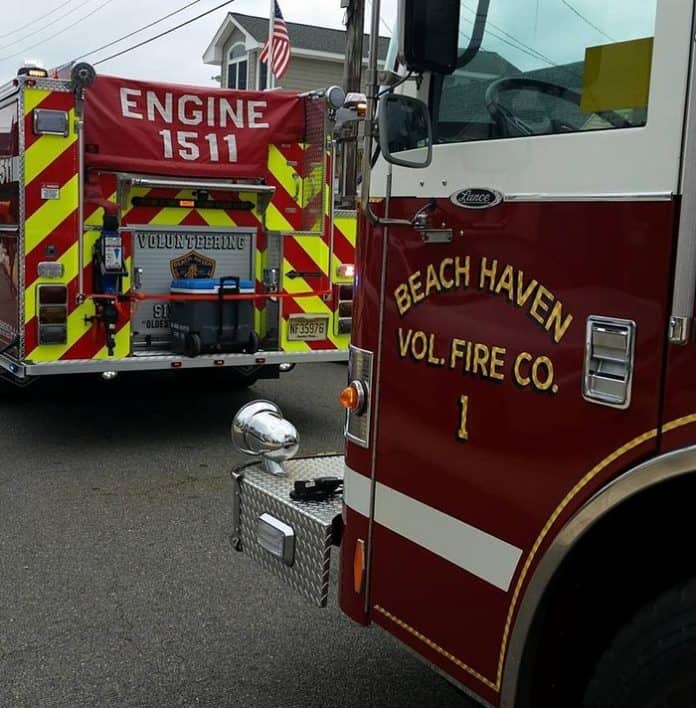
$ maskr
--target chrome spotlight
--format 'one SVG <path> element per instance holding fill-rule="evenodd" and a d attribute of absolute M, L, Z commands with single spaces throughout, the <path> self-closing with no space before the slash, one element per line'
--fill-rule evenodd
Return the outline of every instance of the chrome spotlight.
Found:
<path fill-rule="evenodd" d="M 245 404 L 237 413 L 233 421 L 231 431 L 233 443 L 239 451 L 249 455 L 261 458 L 267 471 L 277 476 L 285 475 L 282 463 L 296 454 L 299 447 L 299 438 L 296 428 L 282 416 L 282 412 L 276 404 L 265 400 L 259 400 Z"/>

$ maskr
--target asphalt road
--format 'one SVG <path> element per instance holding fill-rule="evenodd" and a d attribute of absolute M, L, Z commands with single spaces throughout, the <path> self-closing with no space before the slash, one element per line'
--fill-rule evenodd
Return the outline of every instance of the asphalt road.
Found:
<path fill-rule="evenodd" d="M 457 691 L 378 629 L 360 629 L 339 613 L 334 599 L 328 610 L 314 609 L 229 546 L 231 528 L 229 468 L 242 458 L 232 450 L 228 434 L 230 420 L 241 404 L 258 396 L 275 400 L 298 428 L 305 453 L 341 449 L 341 417 L 334 399 L 345 379 L 345 365 L 320 364 L 299 368 L 277 381 L 261 382 L 243 393 L 229 390 L 219 382 L 171 375 L 122 377 L 111 384 L 84 378 L 45 381 L 24 391 L 2 389 L 0 396 L 0 707 L 21 706 L 149 706 L 342 707 L 446 708 L 469 705 Z"/>

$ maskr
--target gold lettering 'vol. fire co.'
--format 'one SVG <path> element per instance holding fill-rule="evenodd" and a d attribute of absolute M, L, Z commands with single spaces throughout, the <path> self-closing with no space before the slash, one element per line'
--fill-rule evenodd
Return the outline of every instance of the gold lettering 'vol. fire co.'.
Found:
<path fill-rule="evenodd" d="M 503 382 L 508 377 L 512 379 L 518 388 L 534 390 L 538 392 L 556 394 L 559 386 L 554 381 L 555 374 L 552 360 L 547 355 L 533 355 L 525 351 L 512 355 L 506 347 L 498 346 L 456 337 L 451 338 L 445 345 L 439 343 L 435 333 L 399 327 L 397 331 L 398 356 L 402 359 L 410 359 L 415 363 L 422 363 L 432 367 L 438 367 L 458 371 L 463 375 L 492 381 Z"/>
<path fill-rule="evenodd" d="M 415 307 L 431 297 L 472 288 L 502 297 L 515 307 L 525 310 L 533 322 L 542 328 L 555 344 L 559 344 L 568 331 L 573 319 L 551 290 L 521 270 L 487 257 L 474 261 L 470 256 L 462 257 L 446 257 L 414 272 L 394 289 L 394 298 L 399 314 L 403 318 Z M 554 396 L 559 391 L 552 359 L 544 354 L 533 354 L 527 351 L 511 352 L 508 347 L 486 343 L 462 337 L 452 337 L 443 341 L 442 334 L 405 327 L 397 327 L 397 351 L 399 358 L 434 368 L 457 371 L 464 377 L 500 383 L 510 379 L 518 389 Z M 464 443 L 470 439 L 469 417 L 472 412 L 470 396 L 462 392 L 457 401 L 457 417 L 456 440 Z"/>
<path fill-rule="evenodd" d="M 455 290 L 464 290 L 474 286 L 480 291 L 485 291 L 503 297 L 512 305 L 527 311 L 531 318 L 546 331 L 554 342 L 558 343 L 562 340 L 573 320 L 573 316 L 565 312 L 562 302 L 547 288 L 537 280 L 510 265 L 502 264 L 496 259 L 482 257 L 478 263 L 467 257 L 448 257 L 414 272 L 394 289 L 394 297 L 400 316 L 405 316 L 411 309 L 435 294 L 443 294 Z"/>
<path fill-rule="evenodd" d="M 510 378 L 518 389 L 553 395 L 558 393 L 559 387 L 555 380 L 554 364 L 549 356 L 535 355 L 525 351 L 513 354 L 505 347 L 454 337 L 445 343 L 439 342 L 436 333 L 398 327 L 397 332 L 398 358 L 410 360 L 414 363 L 460 372 L 462 376 L 495 382 L 503 382 Z M 459 399 L 459 413 L 456 439 L 461 442 L 469 441 L 468 418 L 471 407 L 468 395 L 462 394 Z"/>

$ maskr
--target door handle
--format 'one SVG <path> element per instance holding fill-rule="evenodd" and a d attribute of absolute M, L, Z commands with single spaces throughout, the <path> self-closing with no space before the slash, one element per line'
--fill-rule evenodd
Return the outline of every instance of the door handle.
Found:
<path fill-rule="evenodd" d="M 630 406 L 634 363 L 636 323 L 630 320 L 590 316 L 587 321 L 582 395 L 587 401 L 616 408 L 625 409 Z"/>

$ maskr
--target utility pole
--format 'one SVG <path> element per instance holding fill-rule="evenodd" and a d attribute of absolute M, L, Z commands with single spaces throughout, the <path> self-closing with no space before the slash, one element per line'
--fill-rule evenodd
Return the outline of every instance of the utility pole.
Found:
<path fill-rule="evenodd" d="M 341 0 L 341 7 L 345 7 L 347 19 L 346 24 L 346 45 L 343 82 L 345 93 L 361 91 L 365 7 L 364 0 Z M 358 132 L 356 123 L 351 123 L 340 137 L 341 145 L 339 158 L 341 167 L 340 178 L 340 201 L 343 208 L 355 209 L 355 199 L 357 187 L 358 161 Z"/>

